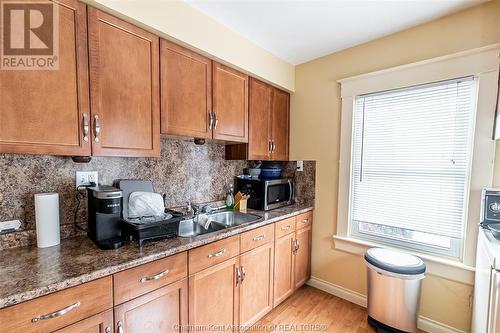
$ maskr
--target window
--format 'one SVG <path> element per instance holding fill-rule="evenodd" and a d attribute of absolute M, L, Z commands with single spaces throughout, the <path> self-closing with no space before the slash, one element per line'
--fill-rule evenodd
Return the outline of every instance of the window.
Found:
<path fill-rule="evenodd" d="M 412 248 L 427 252 L 458 258 L 463 244 L 469 189 L 475 108 L 476 85 L 473 77 L 458 79 L 358 96 L 354 100 L 350 195 L 350 232 L 353 237 Z"/>

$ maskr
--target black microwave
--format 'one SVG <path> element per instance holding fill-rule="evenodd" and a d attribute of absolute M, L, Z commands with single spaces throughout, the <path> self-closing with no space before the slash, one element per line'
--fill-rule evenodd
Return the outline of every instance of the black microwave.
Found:
<path fill-rule="evenodd" d="M 252 209 L 263 210 L 265 211 L 289 205 L 293 203 L 293 195 L 294 187 L 292 179 L 287 178 L 283 179 L 278 179 L 268 180 L 236 177 L 236 193 L 238 191 L 250 196 L 247 203 L 247 207 Z"/>

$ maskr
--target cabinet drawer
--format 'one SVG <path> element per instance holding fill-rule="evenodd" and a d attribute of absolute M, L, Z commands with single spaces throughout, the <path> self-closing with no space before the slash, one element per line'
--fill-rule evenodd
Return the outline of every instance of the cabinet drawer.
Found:
<path fill-rule="evenodd" d="M 187 253 L 183 252 L 172 256 L 117 273 L 113 275 L 114 287 L 114 296 L 115 304 L 120 304 L 126 301 L 167 285 L 183 278 L 187 276 Z"/>
<path fill-rule="evenodd" d="M 240 244 L 241 252 L 245 252 L 253 249 L 257 247 L 268 243 L 274 241 L 274 225 L 269 225 L 265 226 L 243 233 L 241 236 Z"/>
<path fill-rule="evenodd" d="M 57 292 L 0 310 L 0 332 L 4 333 L 17 332 L 29 333 L 32 332 L 51 332 L 112 308 L 113 304 L 112 293 L 112 278 L 110 276 Z"/>
<path fill-rule="evenodd" d="M 278 238 L 289 234 L 295 231 L 295 217 L 291 217 L 293 218 L 288 218 L 279 222 L 275 223 L 275 237 Z"/>
<path fill-rule="evenodd" d="M 55 333 L 111 333 L 113 328 L 113 310 L 110 309 L 105 312 L 98 314 L 56 331 Z"/>
<path fill-rule="evenodd" d="M 239 255 L 240 249 L 239 235 L 238 235 L 212 243 L 189 251 L 189 275 L 193 274 L 213 265 L 220 263 L 228 259 Z"/>
<path fill-rule="evenodd" d="M 313 215 L 312 211 L 310 211 L 296 216 L 296 229 L 302 229 L 311 225 L 313 220 Z"/>

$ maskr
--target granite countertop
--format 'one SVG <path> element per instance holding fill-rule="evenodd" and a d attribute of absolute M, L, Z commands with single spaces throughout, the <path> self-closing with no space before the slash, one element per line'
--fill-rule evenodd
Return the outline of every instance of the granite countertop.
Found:
<path fill-rule="evenodd" d="M 302 204 L 296 204 L 266 212 L 251 210 L 247 212 L 263 217 L 260 221 L 226 229 L 204 235 L 188 238 L 177 238 L 148 242 L 141 248 L 134 242 L 119 249 L 105 251 L 100 249 L 88 238 L 83 236 L 62 240 L 60 245 L 48 248 L 22 247 L 2 251 L 0 259 L 0 308 L 9 306 L 60 290 L 74 286 L 130 268 L 197 247 L 253 229 L 268 224 L 312 210 L 312 205 Z"/>

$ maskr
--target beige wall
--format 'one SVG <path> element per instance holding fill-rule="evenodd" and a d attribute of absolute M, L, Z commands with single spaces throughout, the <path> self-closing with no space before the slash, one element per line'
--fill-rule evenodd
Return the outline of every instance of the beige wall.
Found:
<path fill-rule="evenodd" d="M 128 20 L 162 36 L 205 54 L 222 62 L 244 71 L 272 84 L 290 91 L 294 91 L 295 75 L 295 67 L 253 43 L 183 1 L 147 0 L 136 1 L 118 0 L 82 0 L 92 5 L 109 11 L 118 16 Z"/>
<path fill-rule="evenodd" d="M 317 175 L 315 223 L 313 230 L 313 250 L 312 275 L 337 285 L 362 293 L 366 292 L 365 269 L 362 257 L 334 250 L 332 238 L 336 227 L 338 173 L 340 101 L 338 79 L 418 61 L 500 42 L 500 1 L 495 1 L 377 40 L 317 59 L 296 67 L 295 92 L 292 97 L 291 126 L 291 159 L 317 159 Z M 473 287 L 429 275 L 424 281 L 421 309 L 421 315 L 466 331 L 470 329 L 471 313 L 469 298 Z M 498 183 L 500 186 L 500 164 L 497 164 Z"/>

